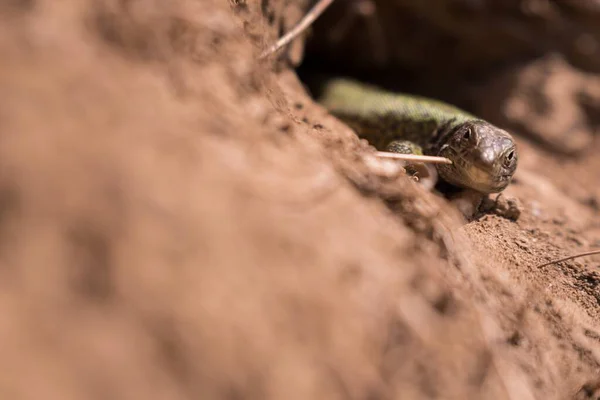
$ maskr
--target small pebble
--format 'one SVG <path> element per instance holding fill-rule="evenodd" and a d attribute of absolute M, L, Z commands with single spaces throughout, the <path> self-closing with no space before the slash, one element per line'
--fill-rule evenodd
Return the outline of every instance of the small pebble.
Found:
<path fill-rule="evenodd" d="M 496 204 L 494 212 L 498 215 L 508 219 L 514 221 L 518 220 L 522 212 L 523 208 L 520 202 L 515 198 L 510 198 L 500 194 L 496 200 Z"/>

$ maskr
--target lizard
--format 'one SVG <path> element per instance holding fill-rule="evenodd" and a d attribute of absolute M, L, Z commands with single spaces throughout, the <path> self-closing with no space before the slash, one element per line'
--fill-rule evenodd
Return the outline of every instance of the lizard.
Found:
<path fill-rule="evenodd" d="M 379 150 L 398 153 L 434 155 L 448 158 L 453 164 L 437 164 L 436 169 L 440 178 L 455 187 L 473 190 L 483 194 L 498 193 L 504 190 L 511 181 L 517 167 L 518 157 L 516 145 L 511 135 L 506 131 L 465 111 L 440 101 L 418 96 L 397 93 L 385 90 L 376 86 L 341 77 L 319 80 L 316 99 L 332 114 L 353 129 L 357 134 Z"/>

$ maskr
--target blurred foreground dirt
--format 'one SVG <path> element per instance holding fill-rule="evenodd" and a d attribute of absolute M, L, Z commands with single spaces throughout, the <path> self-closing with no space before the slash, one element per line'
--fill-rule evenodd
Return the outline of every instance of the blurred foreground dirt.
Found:
<path fill-rule="evenodd" d="M 541 399 L 593 398 L 594 380 L 600 373 L 600 273 L 598 256 L 535 269 L 540 262 L 600 245 L 600 158 L 595 155 L 600 147 L 590 140 L 581 156 L 566 158 L 519 137 L 521 162 L 514 184 L 505 192 L 523 203 L 523 214 L 516 223 L 491 214 L 466 224 L 445 201 L 400 175 L 374 169 L 366 145 L 310 101 L 292 72 L 255 59 L 276 32 L 257 3 L 215 1 L 11 1 L 0 5 L 0 361 L 0 395 L 14 399 L 241 399 L 388 399 L 432 398 Z M 273 2 L 276 16 L 283 12 L 283 3 Z M 567 65 L 556 68 L 568 79 Z"/>

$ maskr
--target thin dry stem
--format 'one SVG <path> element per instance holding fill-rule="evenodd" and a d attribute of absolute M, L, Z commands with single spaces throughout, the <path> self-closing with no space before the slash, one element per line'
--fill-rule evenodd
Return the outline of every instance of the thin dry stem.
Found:
<path fill-rule="evenodd" d="M 444 164 L 452 164 L 451 160 L 445 157 L 429 156 L 410 154 L 395 153 L 380 151 L 376 153 L 377 157 L 384 158 L 389 158 L 407 161 L 419 162 L 421 163 Z"/>
<path fill-rule="evenodd" d="M 537 266 L 537 268 L 540 268 L 548 265 L 555 264 L 561 262 L 570 260 L 576 258 L 592 255 L 600 254 L 600 249 L 590 251 L 573 255 L 559 259 L 551 261 L 548 262 Z"/>
<path fill-rule="evenodd" d="M 259 59 L 263 59 L 274 53 L 292 41 L 314 22 L 334 0 L 319 0 L 315 5 L 296 26 L 283 36 L 273 45 L 260 54 Z"/>

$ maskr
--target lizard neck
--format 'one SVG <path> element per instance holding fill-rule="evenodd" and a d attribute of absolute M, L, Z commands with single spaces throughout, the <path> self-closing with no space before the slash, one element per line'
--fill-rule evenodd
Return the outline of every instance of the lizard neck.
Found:
<path fill-rule="evenodd" d="M 446 144 L 456 129 L 469 119 L 467 118 L 453 118 L 449 119 L 438 126 L 435 130 L 429 142 L 425 148 L 425 153 L 429 155 L 433 155 L 438 156 L 441 148 Z"/>

